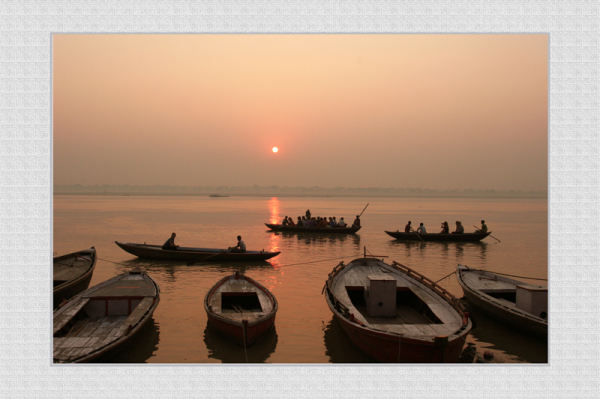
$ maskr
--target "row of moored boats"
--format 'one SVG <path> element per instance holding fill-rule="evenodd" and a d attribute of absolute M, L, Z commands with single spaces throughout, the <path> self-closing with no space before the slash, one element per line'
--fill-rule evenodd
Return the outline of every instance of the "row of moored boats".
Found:
<path fill-rule="evenodd" d="M 380 362 L 436 363 L 457 362 L 473 324 L 462 302 L 427 277 L 397 262 L 388 264 L 377 258 L 365 256 L 347 263 L 339 263 L 327 277 L 324 289 L 326 303 L 352 342 L 369 357 Z M 106 358 L 134 340 L 148 323 L 160 300 L 160 287 L 147 273 L 138 270 L 130 271 L 87 289 L 96 263 L 96 251 L 93 247 L 87 250 L 54 258 L 54 362 L 61 363 L 98 361 Z M 507 324 L 543 339 L 547 339 L 547 287 L 531 285 L 492 273 L 459 265 L 455 273 L 470 305 L 483 311 Z M 273 327 L 278 307 L 277 300 L 269 290 L 250 277 L 235 273 L 220 280 L 205 294 L 204 305 L 210 325 L 240 345 L 247 346 L 252 344 Z M 143 245 L 117 243 L 121 248 L 140 257 L 160 259 L 174 259 L 159 252 L 186 252 L 185 250 L 165 251 L 158 246 L 144 245 L 154 250 L 134 252 L 130 247 Z M 240 255 L 211 249 L 203 259 L 232 261 L 228 256 Z M 280 252 L 251 251 L 268 259 Z M 193 257 L 175 260 L 199 260 L 197 248 L 193 248 Z"/>

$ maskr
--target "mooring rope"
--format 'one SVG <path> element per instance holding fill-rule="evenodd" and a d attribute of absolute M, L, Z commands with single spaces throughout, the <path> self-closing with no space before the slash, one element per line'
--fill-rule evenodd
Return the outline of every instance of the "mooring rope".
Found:
<path fill-rule="evenodd" d="M 297 263 L 293 264 L 281 265 L 273 265 L 273 266 L 278 268 L 283 267 L 295 266 L 300 265 L 316 263 L 335 260 L 344 259 L 348 258 L 345 256 L 343 257 L 331 258 L 308 262 Z M 97 257 L 97 260 L 101 260 L 104 261 L 123 266 L 129 266 L 129 265 L 122 263 L 116 262 L 101 258 Z"/>
<path fill-rule="evenodd" d="M 535 280 L 544 281 L 548 281 L 548 279 L 534 278 L 530 277 L 513 275 L 501 273 L 493 271 L 482 270 L 480 271 L 485 271 L 491 273 L 504 276 L 513 277 L 517 278 Z M 435 283 L 439 283 L 439 282 L 456 273 L 456 271 L 452 272 L 441 279 L 435 282 Z M 477 270 L 479 271 L 481 269 L 470 269 L 473 270 Z"/>
<path fill-rule="evenodd" d="M 456 273 L 455 272 L 454 270 L 453 272 L 452 272 L 441 279 L 437 281 L 435 281 L 436 284 L 450 276 Z"/>
<path fill-rule="evenodd" d="M 488 271 L 488 272 L 504 276 L 520 278 L 525 279 L 535 280 L 544 281 L 548 281 L 548 279 L 536 278 L 521 276 L 506 274 L 501 273 L 492 271 Z"/>

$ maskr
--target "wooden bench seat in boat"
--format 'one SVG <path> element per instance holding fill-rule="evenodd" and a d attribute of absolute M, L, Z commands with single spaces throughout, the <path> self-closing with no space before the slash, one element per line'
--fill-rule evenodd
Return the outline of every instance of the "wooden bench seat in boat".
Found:
<path fill-rule="evenodd" d="M 90 300 L 90 298 L 80 298 L 79 303 L 67 311 L 61 314 L 54 323 L 53 331 L 53 335 L 55 334 L 67 325 L 73 318 Z"/>

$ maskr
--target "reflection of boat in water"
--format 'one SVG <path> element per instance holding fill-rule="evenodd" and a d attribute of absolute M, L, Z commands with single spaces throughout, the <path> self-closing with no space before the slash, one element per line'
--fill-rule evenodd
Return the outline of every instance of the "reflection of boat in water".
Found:
<path fill-rule="evenodd" d="M 219 261 L 250 261 L 267 260 L 280 254 L 280 252 L 256 251 L 234 252 L 229 252 L 225 249 L 180 247 L 176 250 L 163 250 L 161 245 L 156 245 L 114 242 L 125 251 L 141 258 L 146 258 L 167 260 L 188 261 L 200 262 L 207 261 L 215 262 Z"/>
<path fill-rule="evenodd" d="M 53 258 L 53 304 L 56 308 L 63 300 L 67 300 L 84 290 L 87 289 L 91 280 L 96 263 L 96 249 L 93 247 L 89 249 Z"/>
<path fill-rule="evenodd" d="M 204 300 L 204 306 L 209 322 L 213 327 L 239 344 L 245 346 L 252 344 L 273 327 L 278 307 L 277 301 L 271 292 L 254 280 L 237 272 L 233 275 L 224 277 L 209 290 Z"/>
<path fill-rule="evenodd" d="M 253 345 L 247 347 L 246 350 L 238 345 L 232 345 L 231 341 L 225 337 L 218 331 L 217 331 L 207 323 L 204 332 L 204 342 L 208 350 L 208 357 L 222 361 L 224 363 L 262 363 L 268 360 L 270 356 L 274 353 L 277 345 L 278 339 L 276 331 L 276 327 L 274 327 L 262 336 L 262 338 Z"/>
<path fill-rule="evenodd" d="M 352 342 L 371 358 L 381 362 L 442 363 L 449 362 L 457 362 L 472 324 L 461 303 L 444 289 L 424 276 L 407 267 L 395 262 L 390 265 L 386 264 L 377 258 L 358 258 L 346 265 L 342 262 L 330 273 L 324 289 L 327 304 Z"/>
<path fill-rule="evenodd" d="M 272 237 L 280 237 L 284 240 L 296 240 L 300 242 L 303 242 L 308 245 L 319 243 L 328 243 L 335 244 L 349 242 L 356 244 L 360 244 L 360 235 L 354 234 L 328 234 L 298 233 L 283 231 L 276 232 L 272 232 Z"/>
<path fill-rule="evenodd" d="M 160 331 L 159 326 L 155 321 L 153 317 L 148 326 L 139 336 L 136 341 L 136 344 L 126 347 L 121 351 L 110 357 L 105 363 L 148 363 L 148 359 L 150 359 L 157 350 L 160 336 Z"/>
<path fill-rule="evenodd" d="M 443 233 L 430 233 L 418 234 L 414 232 L 409 233 L 397 231 L 396 232 L 390 231 L 386 231 L 384 232 L 398 240 L 412 241 L 439 242 L 474 242 L 479 241 L 491 234 L 491 232 L 481 233 L 465 233 L 461 234 Z"/>
<path fill-rule="evenodd" d="M 457 278 L 470 305 L 498 320 L 515 328 L 543 339 L 547 340 L 548 318 L 548 298 L 547 285 L 531 285 L 486 271 L 475 269 L 462 265 L 458 265 L 456 273 Z"/>
<path fill-rule="evenodd" d="M 314 227 L 315 228 L 307 227 L 285 226 L 278 224 L 264 223 L 272 231 L 280 232 L 299 233 L 308 233 L 331 234 L 355 234 L 362 227 L 326 227 L 322 228 Z"/>
<path fill-rule="evenodd" d="M 132 271 L 115 277 L 86 290 L 74 297 L 63 306 L 53 313 L 53 355 L 55 363 L 74 363 L 96 361 L 104 359 L 120 350 L 125 346 L 137 342 L 137 337 L 150 322 L 152 315 L 160 300 L 159 294 L 160 290 L 156 282 L 143 271 Z"/>
<path fill-rule="evenodd" d="M 520 331 L 513 328 L 511 326 L 492 318 L 469 304 L 465 297 L 461 300 L 465 305 L 470 317 L 474 320 L 474 327 L 470 334 L 469 341 L 474 341 L 474 344 L 478 346 L 478 351 L 483 352 L 486 350 L 498 351 L 498 357 L 504 356 L 517 357 L 510 362 L 548 363 L 548 341 L 539 339 L 529 334 L 524 334 Z"/>
<path fill-rule="evenodd" d="M 331 363 L 371 363 L 374 361 L 368 357 L 355 346 L 352 343 L 342 328 L 340 324 L 334 316 L 324 328 L 324 341 L 327 355 Z"/>

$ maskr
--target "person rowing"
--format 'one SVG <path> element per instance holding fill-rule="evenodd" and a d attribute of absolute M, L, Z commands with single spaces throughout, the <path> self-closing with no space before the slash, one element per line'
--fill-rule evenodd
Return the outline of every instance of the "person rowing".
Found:
<path fill-rule="evenodd" d="M 162 249 L 165 250 L 177 250 L 179 246 L 174 243 L 174 240 L 176 236 L 176 234 L 177 233 L 173 232 L 170 238 L 163 244 Z"/>
<path fill-rule="evenodd" d="M 484 220 L 481 220 L 481 227 L 480 229 L 475 231 L 477 233 L 487 233 L 488 228 L 487 227 Z"/>
<path fill-rule="evenodd" d="M 229 252 L 236 253 L 241 253 L 246 252 L 246 246 L 241 236 L 237 236 L 237 238 L 238 242 L 236 246 L 228 248 Z"/>
<path fill-rule="evenodd" d="M 427 232 L 425 227 L 423 223 L 420 223 L 420 225 L 417 230 L 417 234 L 426 234 Z"/>

